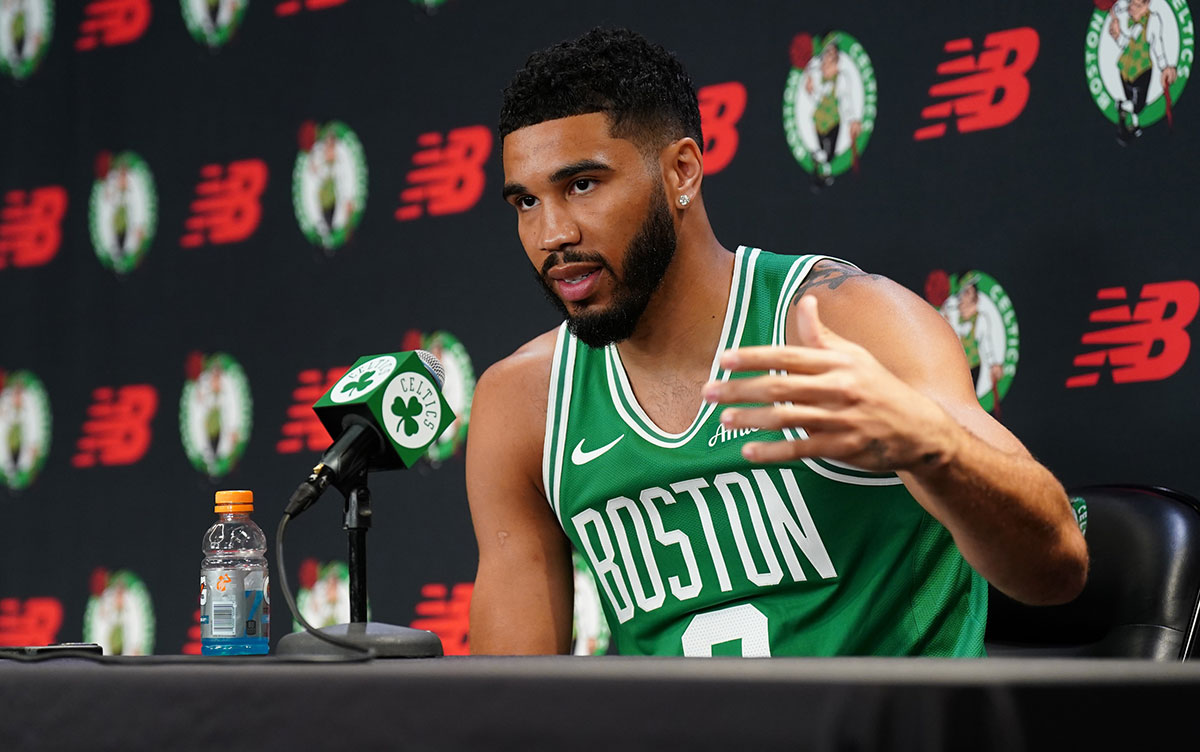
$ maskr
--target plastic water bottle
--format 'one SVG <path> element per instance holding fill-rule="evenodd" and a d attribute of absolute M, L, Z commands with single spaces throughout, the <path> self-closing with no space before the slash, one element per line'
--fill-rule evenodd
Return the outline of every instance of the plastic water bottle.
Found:
<path fill-rule="evenodd" d="M 203 655 L 228 655 L 267 654 L 269 649 L 269 578 L 266 555 L 266 537 L 262 530 L 249 516 L 253 509 L 253 492 L 248 490 L 226 490 L 216 492 L 214 510 L 219 518 L 204 536 L 202 546 L 204 554 L 200 577 L 201 642 Z"/>

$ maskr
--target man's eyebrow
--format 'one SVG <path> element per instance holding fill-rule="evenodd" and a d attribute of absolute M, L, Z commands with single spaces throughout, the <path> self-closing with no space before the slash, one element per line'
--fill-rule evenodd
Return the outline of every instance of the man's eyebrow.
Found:
<path fill-rule="evenodd" d="M 585 159 L 565 166 L 555 171 L 550 177 L 548 182 L 557 183 L 584 172 L 611 171 L 612 169 L 608 164 L 594 159 Z"/>
<path fill-rule="evenodd" d="M 528 192 L 526 188 L 523 184 L 510 182 L 505 184 L 502 190 L 502 198 L 506 200 L 513 195 L 526 193 Z"/>
<path fill-rule="evenodd" d="M 611 172 L 613 168 L 605 162 L 592 159 L 585 159 L 561 167 L 549 176 L 549 183 L 558 183 L 585 172 Z M 506 200 L 513 195 L 527 193 L 527 189 L 523 184 L 513 182 L 505 184 L 502 190 L 502 198 Z"/>

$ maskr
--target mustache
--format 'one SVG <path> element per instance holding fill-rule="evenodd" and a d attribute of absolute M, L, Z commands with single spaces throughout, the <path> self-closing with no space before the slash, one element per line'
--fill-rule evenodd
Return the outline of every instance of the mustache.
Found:
<path fill-rule="evenodd" d="M 615 272 L 606 258 L 598 253 L 567 249 L 569 250 L 551 252 L 545 259 L 540 270 L 540 274 L 543 279 L 547 277 L 549 270 L 560 263 L 594 263 L 599 265 L 611 274 Z"/>

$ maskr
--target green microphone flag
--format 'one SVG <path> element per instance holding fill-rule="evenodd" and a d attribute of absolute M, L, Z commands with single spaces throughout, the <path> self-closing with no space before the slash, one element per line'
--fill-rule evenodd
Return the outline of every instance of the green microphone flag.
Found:
<path fill-rule="evenodd" d="M 431 354 L 429 363 L 423 360 L 417 351 L 362 356 L 312 407 L 332 437 L 339 437 L 351 416 L 360 416 L 375 425 L 394 451 L 383 451 L 370 465 L 370 470 L 384 470 L 410 466 L 418 460 L 456 418 L 440 389 L 441 366 Z"/>

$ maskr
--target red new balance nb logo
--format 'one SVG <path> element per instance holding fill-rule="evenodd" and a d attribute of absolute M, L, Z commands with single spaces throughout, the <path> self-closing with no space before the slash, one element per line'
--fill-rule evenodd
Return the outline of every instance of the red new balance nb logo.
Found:
<path fill-rule="evenodd" d="M 76 49 L 82 51 L 92 50 L 99 46 L 115 46 L 130 43 L 140 38 L 147 28 L 151 18 L 151 0 L 94 0 L 86 5 L 84 18 L 80 27 L 80 35 L 75 44 Z"/>
<path fill-rule="evenodd" d="M 303 10 L 315 11 L 338 6 L 344 4 L 348 0 L 285 0 L 276 6 L 275 11 L 277 16 L 287 16 L 296 14 Z"/>
<path fill-rule="evenodd" d="M 46 186 L 29 191 L 10 191 L 5 196 L 5 206 L 0 209 L 0 270 L 9 264 L 18 267 L 33 267 L 47 264 L 58 252 L 62 236 L 61 224 L 67 208 L 67 192 L 60 186 Z"/>
<path fill-rule="evenodd" d="M 226 167 L 219 164 L 206 165 L 201 170 L 201 180 L 196 189 L 196 198 L 191 204 L 192 215 L 185 223 L 186 232 L 181 240 L 181 246 L 191 248 L 203 245 L 206 241 L 212 244 L 234 243 L 247 239 L 258 227 L 262 214 L 260 198 L 267 184 L 269 170 L 262 160 L 252 159 L 233 162 Z"/>
<path fill-rule="evenodd" d="M 471 598 L 473 591 L 473 583 L 457 583 L 448 594 L 446 585 L 433 583 L 423 586 L 421 593 L 423 600 L 416 605 L 416 613 L 421 617 L 414 620 L 410 626 L 414 628 L 428 630 L 438 635 L 443 644 L 443 650 L 446 655 L 469 655 L 469 611 Z"/>
<path fill-rule="evenodd" d="M 62 622 L 63 609 L 59 600 L 48 597 L 27 598 L 24 602 L 16 598 L 8 598 L 0 599 L 0 645 L 13 646 L 35 646 L 48 645 L 57 641 L 58 632 Z"/>
<path fill-rule="evenodd" d="M 937 73 L 943 76 L 955 76 L 951 80 L 936 84 L 928 90 L 932 99 L 951 98 L 922 109 L 924 120 L 942 120 L 955 116 L 958 132 L 963 133 L 1004 126 L 1016 119 L 1024 109 L 1030 93 L 1030 85 L 1026 75 L 1036 59 L 1040 44 L 1037 32 L 1033 28 L 1024 27 L 989 34 L 984 41 L 984 49 L 977 57 L 967 54 L 951 58 L 937 67 Z M 943 137 L 947 127 L 945 121 L 920 128 L 914 133 L 914 141 Z M 951 54 L 970 53 L 973 48 L 972 39 L 964 38 L 949 41 L 944 46 L 944 51 Z"/>
<path fill-rule="evenodd" d="M 1140 299 L 1133 308 L 1126 304 L 1105 305 L 1092 312 L 1088 321 L 1115 325 L 1108 328 L 1083 334 L 1081 344 L 1104 347 L 1076 356 L 1073 365 L 1090 369 L 1067 379 L 1067 388 L 1094 386 L 1099 382 L 1101 374 L 1097 369 L 1109 365 L 1114 384 L 1163 380 L 1173 375 L 1185 364 L 1190 352 L 1190 337 L 1186 329 L 1200 309 L 1200 288 L 1190 280 L 1147 284 L 1142 287 Z M 1128 300 L 1126 287 L 1100 289 L 1096 299 L 1106 304 Z"/>
<path fill-rule="evenodd" d="M 325 370 L 309 369 L 299 373 L 299 385 L 292 393 L 293 403 L 287 410 L 287 419 L 282 429 L 283 438 L 276 443 L 277 452 L 281 454 L 297 453 L 304 450 L 319 451 L 328 447 L 332 439 L 312 408 L 313 404 L 334 385 L 349 368 L 342 367 Z"/>
<path fill-rule="evenodd" d="M 152 436 L 151 423 L 158 407 L 158 394 L 151 385 L 130 385 L 118 388 L 104 387 L 93 391 L 93 404 L 88 408 L 87 417 L 83 425 L 83 436 L 77 441 L 77 452 L 72 459 L 73 466 L 82 468 L 98 465 L 110 466 L 134 464 L 144 456 L 150 445 Z"/>
<path fill-rule="evenodd" d="M 416 219 L 426 211 L 433 216 L 464 212 L 473 207 L 482 195 L 486 180 L 483 166 L 492 149 L 492 135 L 490 129 L 480 125 L 459 128 L 451 131 L 444 137 L 436 132 L 421 134 L 417 140 L 421 149 L 413 155 L 414 169 L 407 174 L 408 187 L 400 195 L 401 206 L 395 212 L 396 220 L 403 221 Z"/>
<path fill-rule="evenodd" d="M 187 640 L 181 648 L 181 653 L 187 655 L 199 655 L 202 651 L 202 627 L 200 622 L 201 614 L 200 608 L 194 611 L 192 624 L 187 631 Z"/>
<path fill-rule="evenodd" d="M 747 93 L 743 84 L 735 81 L 707 86 L 697 90 L 704 142 L 704 173 L 711 176 L 729 165 L 736 153 L 739 142 L 739 134 L 736 127 L 745 110 L 747 102 Z"/>

